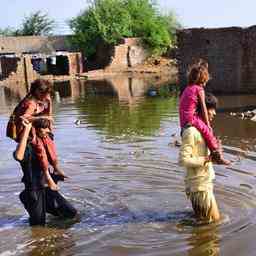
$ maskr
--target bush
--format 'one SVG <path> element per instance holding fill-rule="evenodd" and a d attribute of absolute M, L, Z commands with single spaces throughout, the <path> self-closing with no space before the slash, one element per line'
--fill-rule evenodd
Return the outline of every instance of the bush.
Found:
<path fill-rule="evenodd" d="M 91 57 L 96 51 L 96 43 L 103 42 L 116 45 L 122 37 L 140 37 L 147 48 L 154 54 L 158 55 L 164 53 L 170 45 L 173 45 L 175 41 L 175 32 L 178 22 L 174 22 L 170 20 L 170 17 L 174 18 L 174 15 L 162 15 L 158 10 L 157 6 L 150 0 L 93 0 L 88 8 L 79 15 L 70 21 L 70 26 L 74 33 L 72 41 L 78 48 L 82 49 L 87 57 Z"/>

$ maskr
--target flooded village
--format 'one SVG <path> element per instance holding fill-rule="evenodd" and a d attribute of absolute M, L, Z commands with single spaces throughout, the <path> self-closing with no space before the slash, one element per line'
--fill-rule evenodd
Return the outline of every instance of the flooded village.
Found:
<path fill-rule="evenodd" d="M 19 255 L 60 255 L 153 256 L 176 255 L 203 256 L 254 255 L 256 228 L 256 193 L 255 180 L 256 140 L 255 132 L 256 126 L 256 76 L 254 71 L 256 67 L 256 26 L 244 27 L 196 28 L 175 27 L 175 41 L 168 41 L 169 45 L 164 52 L 153 54 L 145 43 L 145 38 L 136 36 L 131 33 L 118 39 L 118 43 L 96 40 L 93 46 L 95 52 L 88 57 L 82 43 L 80 49 L 74 41 L 73 35 L 0 35 L 0 200 L 0 256 Z M 204 91 L 214 94 L 218 100 L 217 108 L 211 125 L 215 135 L 222 145 L 222 152 L 231 165 L 213 164 L 215 174 L 214 192 L 221 216 L 219 221 L 199 222 L 190 201 L 188 191 L 184 184 L 185 169 L 180 162 L 182 146 L 179 111 L 181 91 L 188 85 L 188 69 L 198 60 L 206 61 L 210 76 Z M 24 162 L 16 157 L 22 143 L 6 137 L 6 126 L 15 107 L 28 93 L 36 80 L 49 81 L 51 89 L 50 99 L 52 104 L 51 129 L 47 127 L 49 134 L 54 134 L 54 141 L 58 155 L 58 162 L 66 176 L 59 182 L 57 192 L 66 204 L 61 205 L 56 196 L 52 205 L 47 204 L 47 193 L 44 206 L 46 214 L 45 225 L 31 225 L 31 215 L 21 196 L 24 185 Z M 69 207 L 74 207 L 78 214 L 73 218 L 66 218 L 65 213 Z M 128 23 L 127 16 L 119 14 L 118 20 Z M 30 158 L 32 168 L 42 160 Z M 150 25 L 160 31 L 159 24 L 154 20 Z M 204 169 L 213 158 L 208 158 L 202 163 Z M 51 158 L 51 151 L 46 146 L 46 158 Z M 39 196 L 33 195 L 32 201 L 39 201 Z M 23 120 L 24 129 L 30 125 Z M 27 133 L 28 141 L 34 131 Z M 196 171 L 197 166 L 194 161 L 192 168 Z M 30 153 L 25 149 L 23 158 Z M 159 48 L 165 48 L 162 40 Z M 80 17 L 91 10 L 87 9 Z M 78 41 L 87 37 L 82 35 Z M 76 31 L 79 36 L 84 32 Z"/>

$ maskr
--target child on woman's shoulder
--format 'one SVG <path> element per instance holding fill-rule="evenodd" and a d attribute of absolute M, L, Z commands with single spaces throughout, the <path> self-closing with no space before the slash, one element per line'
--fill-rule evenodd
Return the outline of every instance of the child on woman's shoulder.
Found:
<path fill-rule="evenodd" d="M 181 95 L 180 99 L 179 110 L 181 130 L 182 131 L 188 126 L 193 126 L 199 130 L 204 138 L 209 149 L 210 149 L 211 153 L 212 160 L 218 164 L 222 164 L 229 165 L 231 162 L 225 159 L 224 160 L 221 148 L 217 139 L 214 135 L 209 121 L 207 110 L 205 102 L 205 93 L 204 88 L 209 79 L 208 64 L 207 62 L 200 60 L 199 62 L 191 66 L 188 75 L 188 84 L 185 88 Z M 199 108 L 201 114 L 199 116 Z"/>

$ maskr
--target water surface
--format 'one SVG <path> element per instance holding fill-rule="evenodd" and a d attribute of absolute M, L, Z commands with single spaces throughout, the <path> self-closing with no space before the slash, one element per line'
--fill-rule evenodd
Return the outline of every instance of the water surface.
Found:
<path fill-rule="evenodd" d="M 56 96 L 54 102 L 55 136 L 61 165 L 71 179 L 67 182 L 61 184 L 61 192 L 77 207 L 81 215 L 80 221 L 63 221 L 49 216 L 47 226 L 32 228 L 28 226 L 27 215 L 17 197 L 24 186 L 20 183 L 21 173 L 18 164 L 11 157 L 16 144 L 5 137 L 5 127 L 8 116 L 16 103 L 23 95 L 18 90 L 14 93 L 7 88 L 0 88 L 0 123 L 1 127 L 0 168 L 0 255 L 119 255 L 239 255 L 254 255 L 256 247 L 254 239 L 256 235 L 255 170 L 256 144 L 255 137 L 256 123 L 239 119 L 224 111 L 218 115 L 214 123 L 215 130 L 225 144 L 226 157 L 235 161 L 231 167 L 215 166 L 216 176 L 215 193 L 223 218 L 221 224 L 199 225 L 195 222 L 189 201 L 185 197 L 183 180 L 184 170 L 177 164 L 178 150 L 174 142 L 179 139 L 178 117 L 177 110 L 178 99 L 175 87 L 168 85 L 155 85 L 155 80 L 118 77 L 107 80 L 86 82 L 76 81 L 55 84 Z M 252 105 L 256 96 L 220 96 L 220 108 L 228 108 Z"/>

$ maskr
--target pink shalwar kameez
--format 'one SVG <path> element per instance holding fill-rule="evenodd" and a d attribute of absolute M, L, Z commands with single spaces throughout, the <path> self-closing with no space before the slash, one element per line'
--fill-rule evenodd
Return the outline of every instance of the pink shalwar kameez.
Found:
<path fill-rule="evenodd" d="M 199 115 L 197 111 L 197 108 L 200 103 L 199 100 L 199 94 L 201 90 L 204 90 L 203 87 L 195 84 L 193 85 L 187 85 L 180 98 L 179 107 L 180 124 L 181 128 L 183 128 L 187 125 L 191 125 L 198 129 L 204 138 L 208 147 L 211 151 L 214 151 L 218 149 L 218 142 L 212 131 L 202 119 Z"/>

